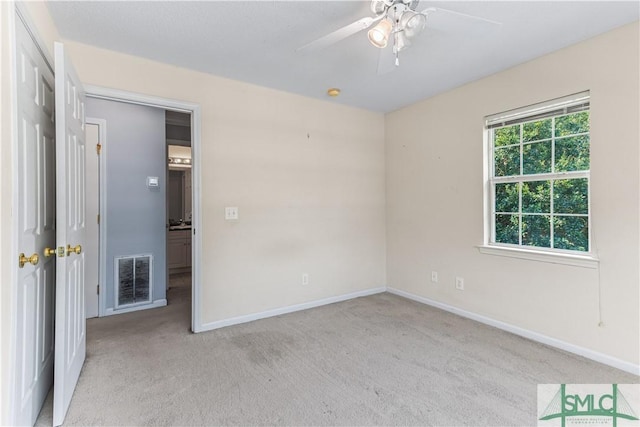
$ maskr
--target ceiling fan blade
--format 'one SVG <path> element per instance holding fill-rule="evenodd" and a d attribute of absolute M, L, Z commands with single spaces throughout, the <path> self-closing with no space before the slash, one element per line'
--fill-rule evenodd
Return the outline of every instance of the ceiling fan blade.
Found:
<path fill-rule="evenodd" d="M 384 75 L 393 72 L 397 68 L 396 63 L 396 56 L 394 52 L 393 46 L 387 46 L 386 48 L 380 49 L 377 72 L 378 75 Z"/>
<path fill-rule="evenodd" d="M 366 17 L 326 35 L 322 37 L 296 49 L 296 52 L 310 52 L 322 49 L 346 38 L 370 27 L 374 23 L 380 20 L 385 15 L 373 18 L 371 17 Z"/>
<path fill-rule="evenodd" d="M 419 12 L 427 17 L 426 29 L 441 31 L 448 34 L 469 39 L 479 39 L 496 30 L 500 29 L 502 23 L 493 20 L 478 16 L 436 7 L 431 7 Z"/>
<path fill-rule="evenodd" d="M 480 21 L 482 21 L 485 23 L 495 25 L 502 25 L 502 23 L 497 21 L 475 15 L 468 14 L 447 9 L 438 7 L 429 7 L 419 12 L 419 13 L 427 15 L 433 12 L 442 12 L 458 16 L 464 18 Z"/>

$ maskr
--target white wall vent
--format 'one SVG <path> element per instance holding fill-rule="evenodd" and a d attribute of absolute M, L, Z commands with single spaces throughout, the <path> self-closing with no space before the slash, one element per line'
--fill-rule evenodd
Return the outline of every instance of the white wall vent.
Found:
<path fill-rule="evenodd" d="M 152 302 L 152 270 L 153 256 L 150 254 L 115 257 L 115 269 L 116 287 L 115 304 L 116 308 L 127 306 L 146 304 Z"/>

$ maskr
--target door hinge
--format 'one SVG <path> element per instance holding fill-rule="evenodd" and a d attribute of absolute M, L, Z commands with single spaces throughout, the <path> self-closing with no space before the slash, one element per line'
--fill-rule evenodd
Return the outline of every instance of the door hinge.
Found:
<path fill-rule="evenodd" d="M 98 214 L 97 217 L 97 224 L 100 224 L 100 214 Z"/>
<path fill-rule="evenodd" d="M 99 296 L 100 292 L 99 283 L 97 286 L 97 293 Z"/>
<path fill-rule="evenodd" d="M 96 150 L 98 155 L 100 155 L 101 154 L 101 150 L 102 146 L 99 142 L 96 146 Z"/>

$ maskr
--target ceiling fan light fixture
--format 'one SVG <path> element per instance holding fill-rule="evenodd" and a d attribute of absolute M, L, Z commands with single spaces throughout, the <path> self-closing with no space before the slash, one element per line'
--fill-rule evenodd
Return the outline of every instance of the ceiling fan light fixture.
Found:
<path fill-rule="evenodd" d="M 409 39 L 413 38 L 419 34 L 424 30 L 426 23 L 426 17 L 424 14 L 415 12 L 410 10 L 406 10 L 403 14 L 400 20 L 400 25 L 403 30 L 404 35 Z"/>
<path fill-rule="evenodd" d="M 393 0 L 372 0 L 371 5 L 371 10 L 376 16 L 383 14 L 387 9 L 389 7 L 393 4 Z"/>
<path fill-rule="evenodd" d="M 393 28 L 392 24 L 387 18 L 381 20 L 377 25 L 368 32 L 368 37 L 371 43 L 376 47 L 381 48 L 385 48 L 387 45 L 389 37 Z"/>

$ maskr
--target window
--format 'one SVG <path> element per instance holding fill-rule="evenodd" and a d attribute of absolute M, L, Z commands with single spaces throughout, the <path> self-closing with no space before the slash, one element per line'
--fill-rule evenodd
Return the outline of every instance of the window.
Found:
<path fill-rule="evenodd" d="M 488 117 L 486 123 L 489 145 L 489 167 L 490 245 L 510 247 L 539 249 L 553 252 L 584 253 L 590 252 L 590 204 L 589 199 L 590 159 L 589 106 L 589 92 L 579 94 Z"/>

